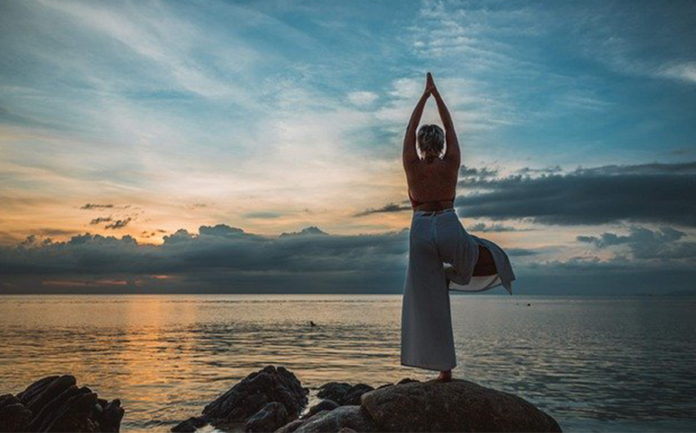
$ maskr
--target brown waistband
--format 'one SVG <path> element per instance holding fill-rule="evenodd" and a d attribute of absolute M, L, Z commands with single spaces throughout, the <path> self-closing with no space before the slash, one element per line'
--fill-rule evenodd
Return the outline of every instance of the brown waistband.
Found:
<path fill-rule="evenodd" d="M 453 208 L 453 200 L 448 200 L 446 201 L 431 202 L 421 203 L 416 206 L 412 209 L 415 211 L 423 211 L 430 212 L 444 210 Z"/>

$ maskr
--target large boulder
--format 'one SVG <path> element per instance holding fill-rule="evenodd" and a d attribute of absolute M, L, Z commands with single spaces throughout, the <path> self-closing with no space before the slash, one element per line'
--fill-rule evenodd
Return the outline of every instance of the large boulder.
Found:
<path fill-rule="evenodd" d="M 449 382 L 414 382 L 385 387 L 362 395 L 362 406 L 374 421 L 380 431 L 393 432 L 561 432 L 560 428 L 554 419 L 525 400 L 517 396 L 483 387 L 471 382 L 456 379 Z"/>
<path fill-rule="evenodd" d="M 342 382 L 330 382 L 320 387 L 317 395 L 319 398 L 326 399 L 336 402 L 339 406 L 348 405 L 360 405 L 360 398 L 365 393 L 374 390 L 374 387 L 364 384 L 359 384 L 353 385 Z"/>
<path fill-rule="evenodd" d="M 33 383 L 15 396 L 9 395 L 0 396 L 0 432 L 26 431 L 31 432 L 37 431 L 108 432 L 118 432 L 124 413 L 119 400 L 108 401 L 100 398 L 87 387 L 77 387 L 75 377 L 68 375 L 61 376 L 48 376 Z"/>
<path fill-rule="evenodd" d="M 300 382 L 293 373 L 282 367 L 267 366 L 261 370 L 252 373 L 205 407 L 202 412 L 202 416 L 191 418 L 172 428 L 174 432 L 193 431 L 208 422 L 225 430 L 242 424 L 247 431 L 260 431 L 260 429 L 274 429 L 298 418 L 302 410 L 308 403 L 308 390 L 302 387 Z"/>

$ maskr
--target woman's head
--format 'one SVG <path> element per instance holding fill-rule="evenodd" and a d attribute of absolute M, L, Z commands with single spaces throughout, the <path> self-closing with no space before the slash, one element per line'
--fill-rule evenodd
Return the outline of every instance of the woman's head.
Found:
<path fill-rule="evenodd" d="M 434 157 L 439 157 L 444 148 L 444 143 L 445 135 L 443 130 L 437 125 L 424 125 L 418 130 L 417 139 L 419 149 L 424 158 L 432 159 Z"/>

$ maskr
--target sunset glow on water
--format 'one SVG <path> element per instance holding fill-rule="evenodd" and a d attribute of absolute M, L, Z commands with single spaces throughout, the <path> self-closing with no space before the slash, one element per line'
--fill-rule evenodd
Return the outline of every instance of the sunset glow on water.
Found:
<path fill-rule="evenodd" d="M 200 413 L 203 407 L 248 374 L 270 364 L 289 368 L 314 394 L 319 386 L 330 381 L 360 382 L 375 386 L 409 377 L 423 380 L 433 376 L 424 371 L 399 366 L 400 296 L 299 295 L 277 296 L 232 295 L 224 296 L 65 296 L 3 297 L 0 306 L 0 381 L 4 392 L 18 392 L 35 379 L 52 374 L 69 373 L 107 399 L 120 398 L 126 411 L 123 430 L 166 431 L 178 422 Z M 696 394 L 690 382 L 696 365 L 696 347 L 693 343 L 695 298 L 547 298 L 454 296 L 452 304 L 458 363 L 455 376 L 522 396 L 553 415 L 566 431 L 598 431 L 693 430 Z M 309 327 L 309 319 L 319 326 Z"/>

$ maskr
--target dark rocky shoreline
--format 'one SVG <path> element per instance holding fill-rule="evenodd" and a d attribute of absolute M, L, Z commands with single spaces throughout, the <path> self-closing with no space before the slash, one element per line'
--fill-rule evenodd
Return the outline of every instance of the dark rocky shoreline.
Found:
<path fill-rule="evenodd" d="M 109 401 L 100 398 L 86 386 L 78 388 L 76 378 L 70 375 L 49 376 L 35 382 L 16 395 L 8 394 L 0 395 L 0 432 L 118 432 L 125 410 L 120 407 L 120 400 Z"/>
<path fill-rule="evenodd" d="M 560 428 L 554 419 L 520 397 L 480 386 L 471 382 L 456 379 L 446 383 L 431 381 L 422 382 L 405 379 L 396 384 L 385 384 L 376 389 L 369 385 L 332 382 L 320 386 L 317 396 L 321 401 L 307 410 L 309 389 L 303 386 L 293 373 L 282 367 L 268 366 L 249 375 L 202 409 L 201 415 L 191 417 L 172 428 L 171 432 L 193 432 L 209 424 L 221 430 L 230 431 L 290 433 L 340 432 L 344 433 L 357 432 L 561 432 Z M 74 376 L 50 376 L 37 381 L 15 396 L 9 394 L 0 396 L 0 432 L 22 432 L 37 431 L 118 432 L 124 413 L 119 400 L 107 401 L 99 398 L 87 387 L 77 388 Z"/>

